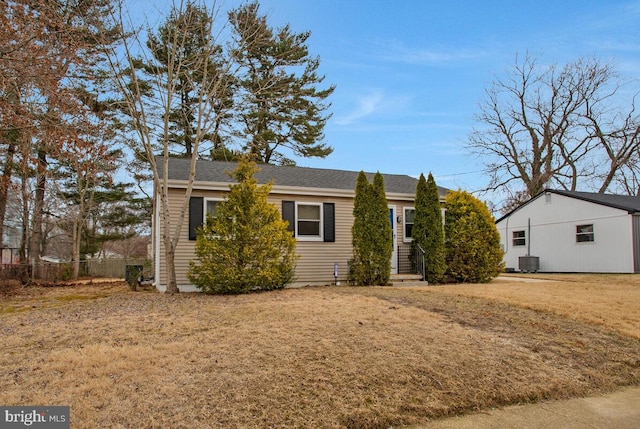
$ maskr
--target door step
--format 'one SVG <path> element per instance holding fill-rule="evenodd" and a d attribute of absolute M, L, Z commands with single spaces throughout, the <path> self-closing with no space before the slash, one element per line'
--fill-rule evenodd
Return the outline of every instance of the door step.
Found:
<path fill-rule="evenodd" d="M 402 282 L 422 282 L 422 276 L 419 274 L 391 274 L 390 279 L 391 283 Z M 428 282 L 424 282 L 425 284 Z"/>

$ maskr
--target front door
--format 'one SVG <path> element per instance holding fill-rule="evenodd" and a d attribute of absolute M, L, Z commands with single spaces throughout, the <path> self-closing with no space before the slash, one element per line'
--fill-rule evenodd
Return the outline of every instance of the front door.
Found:
<path fill-rule="evenodd" d="M 391 226 L 392 234 L 393 249 L 391 259 L 391 274 L 397 274 L 397 244 L 396 221 L 396 206 L 389 206 L 389 217 Z"/>

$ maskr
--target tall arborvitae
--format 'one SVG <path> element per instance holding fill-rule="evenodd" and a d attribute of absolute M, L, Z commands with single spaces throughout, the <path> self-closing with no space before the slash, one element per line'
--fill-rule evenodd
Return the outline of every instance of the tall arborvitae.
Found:
<path fill-rule="evenodd" d="M 498 275 L 503 269 L 503 252 L 500 246 L 500 238 L 494 219 L 485 204 L 467 192 L 461 191 L 452 191 L 447 194 L 446 199 L 445 245 L 446 251 L 447 275 L 459 282 L 481 283 L 489 281 Z"/>
<path fill-rule="evenodd" d="M 360 172 L 357 179 L 354 203 L 354 223 L 352 229 L 353 259 L 350 268 L 350 280 L 359 285 L 382 285 L 387 284 L 390 276 L 390 261 L 392 250 L 392 236 L 388 214 L 388 208 L 384 191 L 384 183 L 381 175 L 377 174 L 373 185 L 369 183 L 364 172 Z"/>
<path fill-rule="evenodd" d="M 376 275 L 373 283 L 380 285 L 385 285 L 389 283 L 391 268 L 391 260 L 393 249 L 393 236 L 389 214 L 388 201 L 387 203 L 383 177 L 379 172 L 375 174 L 372 187 L 372 201 L 373 205 L 372 212 L 372 228 L 374 232 L 374 246 L 375 252 L 374 256 Z"/>
<path fill-rule="evenodd" d="M 424 252 L 425 266 L 425 279 L 430 283 L 440 283 L 446 270 L 444 240 L 444 234 L 439 194 L 437 186 L 433 177 L 430 172 L 427 181 L 421 173 L 416 189 L 414 223 L 412 231 L 412 254 L 415 255 Z"/>
<path fill-rule="evenodd" d="M 352 228 L 352 236 L 353 258 L 351 262 L 349 274 L 351 281 L 359 285 L 369 285 L 368 280 L 373 277 L 371 270 L 371 263 L 373 251 L 373 244 L 371 236 L 371 231 L 369 227 L 370 205 L 371 195 L 370 186 L 365 174 L 362 170 L 358 175 L 355 189 L 354 208 L 353 212 L 354 218 L 354 222 Z"/>

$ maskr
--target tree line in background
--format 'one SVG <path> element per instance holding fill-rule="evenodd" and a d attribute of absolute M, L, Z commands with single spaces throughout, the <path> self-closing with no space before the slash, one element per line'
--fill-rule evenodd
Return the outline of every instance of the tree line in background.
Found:
<path fill-rule="evenodd" d="M 103 84 L 100 71 L 102 43 L 113 43 L 118 29 L 105 27 L 103 23 L 110 6 L 106 0 L 86 1 L 45 1 L 18 0 L 5 2 L 0 5 L 0 156 L 0 239 L 2 245 L 17 248 L 21 261 L 37 266 L 43 253 L 58 247 L 63 256 L 74 259 L 74 276 L 78 276 L 81 258 L 103 252 L 101 244 L 111 240 L 126 240 L 138 234 L 148 222 L 149 210 L 148 200 L 138 197 L 131 184 L 116 182 L 114 175 L 123 162 L 122 150 L 115 144 L 116 130 L 111 108 L 99 95 Z M 23 280 L 27 281 L 28 273 L 24 269 Z"/>
<path fill-rule="evenodd" d="M 166 197 L 166 178 L 159 174 L 159 166 L 172 155 L 192 158 L 191 176 L 195 175 L 196 158 L 233 159 L 246 152 L 256 161 L 293 165 L 293 156 L 326 156 L 333 150 L 321 141 L 327 118 L 325 101 L 335 87 L 318 88 L 325 77 L 318 75 L 319 59 L 310 55 L 305 44 L 311 33 L 295 33 L 287 26 L 271 28 L 255 1 L 228 12 L 225 20 L 218 10 L 209 9 L 203 2 L 187 1 L 172 6 L 163 24 L 156 28 L 132 26 L 123 0 L 20 0 L 2 3 L 0 34 L 0 142 L 2 146 L 0 170 L 0 235 L 3 245 L 18 246 L 21 260 L 34 264 L 52 248 L 56 237 L 64 236 L 69 243 L 64 255 L 74 260 L 74 278 L 78 275 L 80 260 L 101 253 L 102 243 L 149 233 L 151 198 L 135 186 L 153 178 L 158 187 L 160 222 L 167 226 L 164 241 L 167 259 L 173 267 L 172 252 L 178 239 L 182 219 L 170 219 Z M 133 182 L 119 181 L 124 166 Z"/>

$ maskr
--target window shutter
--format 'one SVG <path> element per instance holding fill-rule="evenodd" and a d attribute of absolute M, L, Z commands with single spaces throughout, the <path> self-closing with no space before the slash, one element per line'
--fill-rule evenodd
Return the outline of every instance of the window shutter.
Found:
<path fill-rule="evenodd" d="M 203 211 L 204 197 L 191 197 L 189 201 L 189 240 L 196 240 L 196 232 L 199 227 L 203 224 L 203 217 L 204 209 Z"/>
<path fill-rule="evenodd" d="M 295 236 L 295 201 L 282 201 L 282 218 L 288 222 L 288 231 L 292 232 Z"/>
<path fill-rule="evenodd" d="M 323 224 L 324 242 L 335 242 L 335 203 L 323 203 Z"/>

